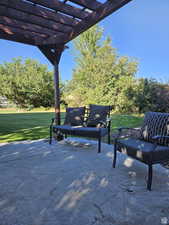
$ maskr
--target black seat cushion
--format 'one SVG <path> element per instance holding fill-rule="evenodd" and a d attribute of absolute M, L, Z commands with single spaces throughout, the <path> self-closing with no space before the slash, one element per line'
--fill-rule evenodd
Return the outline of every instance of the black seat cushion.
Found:
<path fill-rule="evenodd" d="M 85 107 L 70 107 L 66 108 L 66 114 L 64 124 L 75 126 L 79 126 L 83 124 L 84 120 L 85 111 Z"/>
<path fill-rule="evenodd" d="M 106 106 L 98 105 L 90 104 L 89 107 L 89 114 L 88 118 L 86 122 L 86 125 L 89 127 L 95 127 L 99 126 L 101 121 L 104 123 L 106 123 L 107 116 L 110 111 L 110 106 Z"/>
<path fill-rule="evenodd" d="M 153 142 L 152 137 L 155 136 L 159 135 L 162 136 L 169 136 L 169 113 L 151 112 L 147 112 L 145 115 L 143 124 L 141 128 L 140 139 L 145 140 L 143 141 Z M 161 138 L 156 142 L 161 145 L 169 146 L 169 139 L 164 138 Z"/>
<path fill-rule="evenodd" d="M 157 145 L 157 146 L 154 150 L 155 145 L 152 143 L 137 139 L 131 138 L 127 138 L 125 139 L 119 139 L 117 142 L 117 150 L 128 155 L 129 156 L 145 163 L 148 164 L 152 161 L 152 163 L 158 163 L 162 161 L 166 161 L 169 160 L 169 147 L 165 146 Z"/>
<path fill-rule="evenodd" d="M 107 128 L 103 128 L 87 127 L 74 126 L 66 125 L 57 125 L 53 126 L 53 131 L 56 132 L 59 130 L 60 131 L 63 133 L 70 135 L 80 136 L 96 138 L 102 137 L 108 134 L 108 130 Z"/>

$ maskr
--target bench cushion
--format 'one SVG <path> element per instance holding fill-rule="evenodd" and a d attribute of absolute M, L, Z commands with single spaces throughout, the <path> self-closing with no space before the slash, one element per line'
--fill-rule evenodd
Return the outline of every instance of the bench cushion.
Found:
<path fill-rule="evenodd" d="M 160 163 L 160 162 L 169 160 L 169 147 L 165 146 L 157 145 L 157 146 L 154 150 L 155 145 L 152 143 L 137 139 L 131 138 L 126 138 L 124 139 L 119 139 L 117 142 L 117 150 L 128 155 L 129 156 L 133 158 L 143 162 L 147 164 L 149 164 L 151 161 L 152 159 L 152 163 Z"/>
<path fill-rule="evenodd" d="M 152 137 L 155 136 L 160 135 L 164 136 L 168 136 L 169 134 L 169 113 L 151 112 L 147 112 L 145 115 L 143 124 L 141 128 L 140 139 L 145 140 L 143 141 L 153 142 Z M 157 143 L 161 145 L 169 146 L 169 141 L 168 140 L 164 138 L 160 138 Z"/>
<path fill-rule="evenodd" d="M 103 128 L 87 127 L 77 126 L 61 125 L 56 125 L 54 126 L 53 127 L 53 131 L 56 132 L 59 130 L 60 131 L 63 133 L 70 135 L 81 136 L 87 137 L 96 138 L 102 137 L 108 134 L 108 130 L 107 128 Z"/>

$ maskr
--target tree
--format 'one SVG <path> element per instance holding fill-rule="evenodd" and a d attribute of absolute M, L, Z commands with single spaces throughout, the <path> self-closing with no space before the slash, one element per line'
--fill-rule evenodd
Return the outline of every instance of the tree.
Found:
<path fill-rule="evenodd" d="M 28 108 L 33 107 L 41 107 L 39 106 L 48 107 L 54 105 L 54 96 L 53 77 L 52 73 L 48 71 L 47 67 L 41 64 L 36 61 L 31 59 L 27 59 L 23 62 L 21 58 L 15 58 L 9 63 L 5 63 L 0 65 L 0 84 L 1 82 L 0 91 L 0 95 L 6 97 L 10 101 L 14 103 L 20 107 Z"/>
<path fill-rule="evenodd" d="M 67 87 L 65 93 L 65 99 L 72 105 L 93 103 L 94 104 L 108 104 L 113 105 L 116 111 L 128 111 L 132 106 L 132 100 L 128 101 L 126 93 L 126 90 L 130 88 L 134 85 L 134 77 L 137 70 L 137 61 L 132 61 L 127 57 L 118 57 L 116 50 L 111 45 L 111 39 L 107 37 L 104 41 L 103 38 L 103 30 L 98 26 L 94 26 L 87 31 L 82 34 L 74 41 L 74 45 L 77 53 L 75 58 L 76 62 L 76 67 L 73 72 L 73 76 L 72 81 L 68 82 Z"/>
<path fill-rule="evenodd" d="M 141 78 L 143 79 L 138 79 L 137 84 L 137 89 L 136 87 L 135 92 L 133 95 L 135 100 L 134 101 L 139 113 L 143 113 L 147 111 L 167 112 L 169 112 L 169 103 L 168 105 L 169 99 L 169 85 L 167 84 L 163 84 L 154 79 L 153 79 Z"/>

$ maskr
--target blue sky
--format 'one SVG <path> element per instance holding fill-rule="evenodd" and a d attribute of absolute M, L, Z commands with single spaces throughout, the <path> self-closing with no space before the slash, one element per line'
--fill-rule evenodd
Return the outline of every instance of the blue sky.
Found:
<path fill-rule="evenodd" d="M 100 24 L 104 29 L 104 35 L 112 37 L 112 44 L 117 50 L 119 55 L 129 56 L 138 60 L 139 64 L 139 70 L 137 74 L 138 77 L 143 77 L 154 78 L 163 81 L 169 81 L 169 0 L 134 0 L 103 20 Z M 3 40 L 0 40 L 0 63 L 7 61 L 11 61 L 12 58 L 20 56 L 24 58 L 32 58 L 37 60 L 44 64 L 48 65 L 49 69 L 52 69 L 52 66 L 36 47 Z M 72 71 L 75 66 L 72 43 L 68 43 L 69 49 L 65 50 L 61 59 L 60 66 L 60 72 L 63 80 L 69 80 L 72 76 Z"/>

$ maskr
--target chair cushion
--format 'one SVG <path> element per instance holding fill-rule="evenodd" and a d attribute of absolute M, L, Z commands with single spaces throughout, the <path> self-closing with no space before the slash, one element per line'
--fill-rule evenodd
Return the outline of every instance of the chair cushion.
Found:
<path fill-rule="evenodd" d="M 65 119 L 64 124 L 75 126 L 78 126 L 83 124 L 85 111 L 85 107 L 70 107 L 66 108 L 66 115 Z"/>
<path fill-rule="evenodd" d="M 141 128 L 140 133 L 140 139 L 145 140 L 143 141 L 153 142 L 152 137 L 157 135 L 168 136 L 169 134 L 169 113 L 151 112 L 147 112 L 145 115 L 143 125 Z M 157 143 L 161 145 L 169 146 L 169 142 L 167 139 L 163 138 L 160 138 Z"/>
<path fill-rule="evenodd" d="M 73 126 L 75 127 L 68 125 L 57 125 L 53 126 L 53 131 L 56 132 L 59 130 L 60 131 L 63 133 L 71 135 L 80 136 L 95 138 L 103 137 L 104 136 L 108 134 L 108 129 L 106 128 L 99 128 L 91 127 Z"/>
<path fill-rule="evenodd" d="M 119 139 L 117 142 L 117 150 L 128 155 L 129 156 L 145 163 L 148 164 L 151 162 L 154 163 L 160 163 L 160 162 L 169 160 L 169 147 L 165 146 L 157 145 L 156 149 L 155 147 L 156 146 L 152 143 L 137 139 L 131 138 L 128 138 L 124 139 Z"/>
<path fill-rule="evenodd" d="M 100 121 L 104 122 L 105 124 L 106 122 L 107 116 L 110 110 L 110 106 L 95 105 L 91 104 L 89 106 L 89 115 L 87 120 L 86 123 L 88 127 L 96 127 L 98 126 Z"/>

